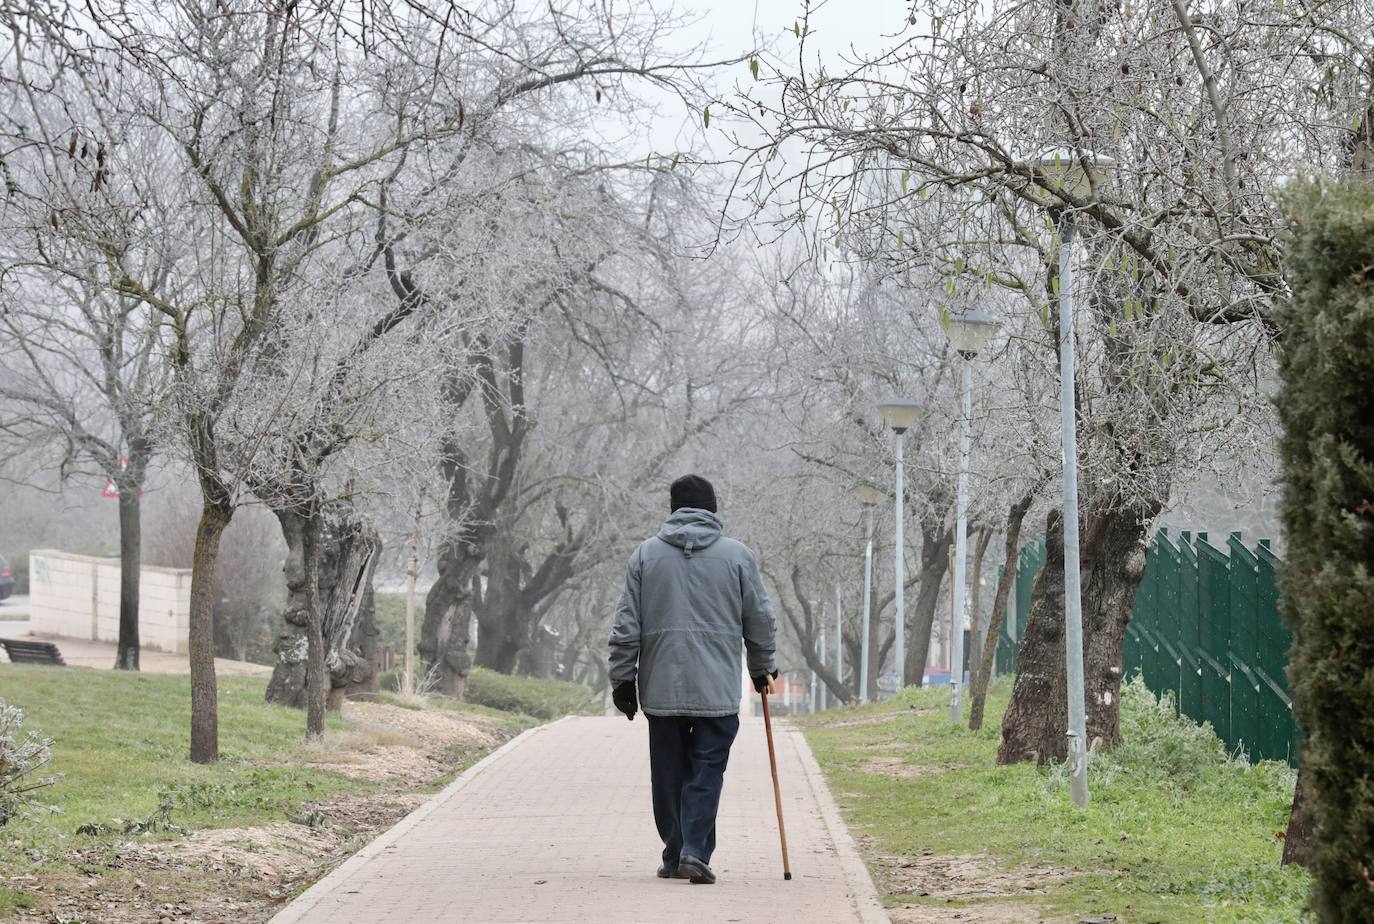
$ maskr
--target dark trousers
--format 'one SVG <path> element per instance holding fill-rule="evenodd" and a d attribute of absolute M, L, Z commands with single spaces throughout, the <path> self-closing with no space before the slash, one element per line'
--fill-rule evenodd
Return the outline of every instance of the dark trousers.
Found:
<path fill-rule="evenodd" d="M 739 727 L 738 715 L 718 717 L 656 716 L 648 714 L 653 808 L 658 831 L 664 843 L 663 861 L 671 867 L 676 865 L 681 854 L 687 854 L 708 863 L 714 850 L 716 818 L 730 749 Z"/>

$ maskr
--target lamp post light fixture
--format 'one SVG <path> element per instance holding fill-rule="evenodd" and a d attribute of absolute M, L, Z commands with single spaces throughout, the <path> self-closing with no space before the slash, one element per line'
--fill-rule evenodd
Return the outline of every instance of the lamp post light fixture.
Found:
<path fill-rule="evenodd" d="M 895 454 L 895 612 L 895 648 L 894 657 L 899 689 L 906 687 L 905 658 L 904 555 L 904 433 L 921 417 L 921 408 L 915 401 L 893 397 L 877 406 L 885 422 L 894 432 Z"/>
<path fill-rule="evenodd" d="M 967 571 L 967 528 L 968 484 L 971 430 L 972 361 L 986 345 L 998 329 L 997 321 L 985 313 L 974 311 L 949 318 L 946 330 L 950 343 L 964 360 L 962 373 L 961 417 L 953 579 L 953 604 L 954 614 L 951 644 L 951 680 L 950 720 L 957 724 L 962 723 L 962 699 Z"/>
<path fill-rule="evenodd" d="M 874 510 L 877 504 L 883 500 L 884 494 L 872 484 L 863 483 L 856 487 L 854 493 L 866 513 L 866 534 L 861 639 L 861 652 L 859 670 L 859 700 L 861 704 L 868 703 L 870 662 L 870 629 L 873 561 Z"/>
<path fill-rule="evenodd" d="M 834 586 L 835 594 L 835 649 L 836 679 L 842 690 L 844 684 L 844 668 L 842 623 L 843 613 L 841 584 L 837 581 Z"/>
<path fill-rule="evenodd" d="M 1105 182 L 1116 163 L 1110 156 L 1086 150 L 1061 149 L 1049 149 L 1040 155 L 1036 165 L 1039 171 L 1053 183 L 1055 193 L 1062 192 L 1075 198 L 1083 198 L 1090 194 L 1094 188 Z"/>
<path fill-rule="evenodd" d="M 1075 230 L 1072 211 L 1061 207 L 1058 217 L 1059 250 L 1058 285 L 1061 421 L 1063 465 L 1063 513 L 1066 663 L 1068 724 L 1068 763 L 1071 801 L 1078 806 L 1088 805 L 1086 730 L 1081 603 L 1075 393 L 1075 347 L 1073 335 L 1073 303 L 1072 250 Z M 1086 151 L 1056 150 L 1042 154 L 1037 167 L 1058 186 L 1056 191 L 1079 198 L 1089 195 L 1095 187 L 1105 181 L 1115 163 L 1112 158 Z"/>

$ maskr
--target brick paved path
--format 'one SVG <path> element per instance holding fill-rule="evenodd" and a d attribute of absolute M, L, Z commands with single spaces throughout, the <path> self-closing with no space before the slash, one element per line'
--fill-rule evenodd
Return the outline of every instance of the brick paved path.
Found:
<path fill-rule="evenodd" d="M 432 800 L 310 889 L 273 919 L 273 924 L 379 924 L 383 922 L 554 922 L 610 924 L 814 922 L 880 924 L 887 920 L 801 735 L 783 726 L 774 727 L 794 880 L 783 882 L 762 719 L 743 718 L 728 770 L 718 825 L 718 846 L 712 865 L 721 880 L 710 887 L 654 877 L 660 848 L 650 810 L 646 723 L 641 716 L 631 723 L 619 718 L 572 718 L 527 732 L 472 769 Z"/>

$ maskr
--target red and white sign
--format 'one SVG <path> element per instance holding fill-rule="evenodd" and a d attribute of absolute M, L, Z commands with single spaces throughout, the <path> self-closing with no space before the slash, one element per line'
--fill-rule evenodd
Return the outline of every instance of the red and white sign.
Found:
<path fill-rule="evenodd" d="M 104 487 L 101 492 L 102 498 L 113 498 L 117 499 L 121 494 L 116 484 L 111 480 L 107 479 Z M 128 456 L 121 456 L 120 465 L 121 469 L 127 468 Z M 140 492 L 140 497 L 144 496 L 144 492 Z"/>

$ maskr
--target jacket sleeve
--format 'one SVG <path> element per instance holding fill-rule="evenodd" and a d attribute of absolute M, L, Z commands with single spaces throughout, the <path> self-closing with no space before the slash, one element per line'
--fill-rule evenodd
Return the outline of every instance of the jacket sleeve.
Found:
<path fill-rule="evenodd" d="M 624 588 L 616 610 L 609 643 L 609 679 L 613 685 L 636 679 L 641 636 L 640 602 L 641 560 L 638 548 L 628 562 Z"/>
<path fill-rule="evenodd" d="M 742 568 L 741 580 L 743 596 L 743 634 L 747 655 L 747 667 L 750 678 L 775 671 L 775 631 L 776 625 L 769 597 L 765 588 L 753 553 L 747 553 Z"/>

